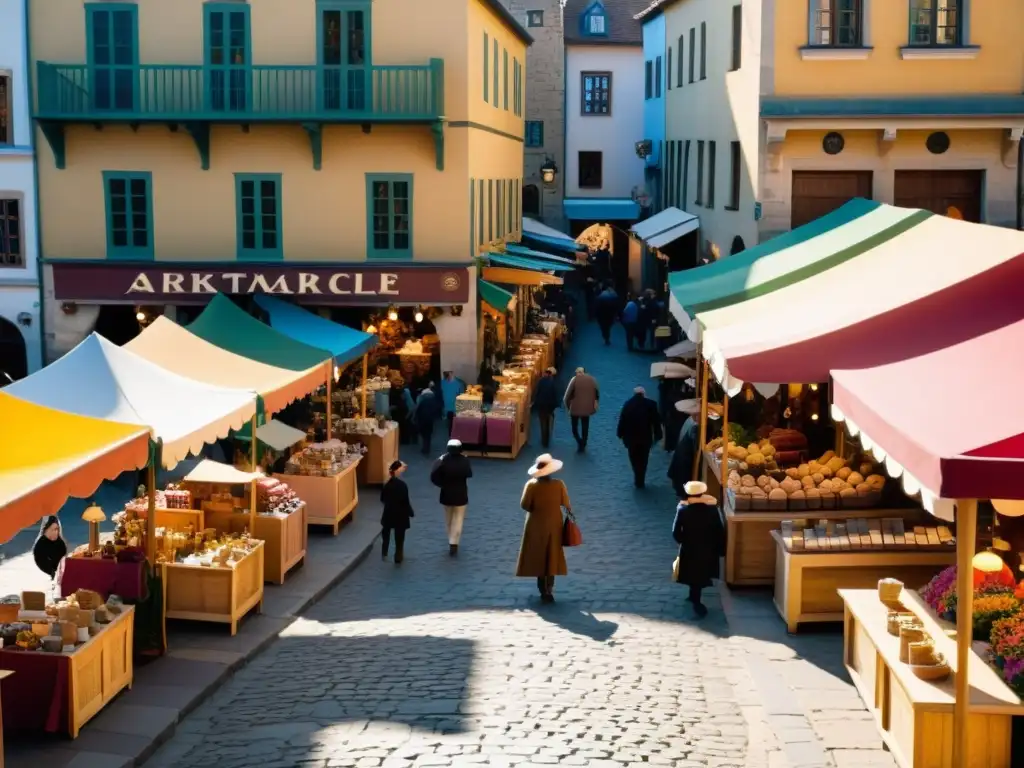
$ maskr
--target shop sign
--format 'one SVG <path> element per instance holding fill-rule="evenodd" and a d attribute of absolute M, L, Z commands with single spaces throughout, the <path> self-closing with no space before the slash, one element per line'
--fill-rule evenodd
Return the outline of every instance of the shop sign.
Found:
<path fill-rule="evenodd" d="M 55 300 L 102 303 L 163 304 L 205 304 L 214 294 L 247 295 L 262 293 L 294 298 L 297 302 L 312 305 L 377 305 L 394 303 L 441 304 L 464 304 L 469 298 L 468 272 L 465 267 L 335 265 L 328 267 L 296 267 L 272 265 L 234 265 L 230 268 L 211 269 L 198 265 L 179 265 L 153 266 L 133 264 L 96 264 L 52 263 Z"/>

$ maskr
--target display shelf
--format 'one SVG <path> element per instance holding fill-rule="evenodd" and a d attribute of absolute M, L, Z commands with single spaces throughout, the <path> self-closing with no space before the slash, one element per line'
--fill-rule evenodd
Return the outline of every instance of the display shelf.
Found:
<path fill-rule="evenodd" d="M 306 524 L 332 527 L 333 535 L 337 535 L 341 524 L 348 515 L 353 515 L 358 502 L 358 467 L 367 457 L 356 460 L 338 474 L 331 476 L 322 476 L 283 474 L 274 474 L 274 478 L 287 483 L 306 504 Z"/>
<path fill-rule="evenodd" d="M 914 550 L 834 550 L 815 552 L 789 550 L 779 531 L 771 531 L 770 536 L 776 548 L 776 572 L 774 590 L 774 602 L 790 633 L 796 633 L 800 624 L 816 622 L 838 622 L 844 619 L 843 602 L 838 593 L 839 588 L 874 588 L 881 578 L 895 578 L 910 584 L 923 584 L 943 568 L 955 562 L 955 552 L 952 547 L 934 548 L 924 547 Z"/>
<path fill-rule="evenodd" d="M 886 631 L 887 608 L 878 600 L 877 590 L 842 589 L 838 592 L 844 604 L 844 663 L 866 706 L 873 714 L 885 743 L 899 768 L 950 768 L 953 742 L 953 725 L 957 663 L 955 628 L 937 617 L 915 591 L 905 590 L 901 599 L 908 610 L 916 614 L 954 672 L 944 681 L 925 681 L 916 677 L 907 665 L 899 661 L 899 639 Z M 1011 768 L 1011 719 L 1016 716 L 1024 716 L 1024 704 L 1002 680 L 997 672 L 972 650 L 969 656 L 970 704 L 967 716 L 970 741 L 966 765 L 955 768 Z"/>
<path fill-rule="evenodd" d="M 258 541 L 252 550 L 231 568 L 209 567 L 171 563 L 162 563 L 165 618 L 230 624 L 231 636 L 236 634 L 238 621 L 254 607 L 262 611 L 265 548 L 262 541 Z"/>
<path fill-rule="evenodd" d="M 357 473 L 358 483 L 366 485 L 383 485 L 389 478 L 389 468 L 392 463 L 399 458 L 398 437 L 398 428 L 388 430 L 382 435 L 376 432 L 368 434 L 356 433 L 344 433 L 337 437 L 349 443 L 359 443 L 367 447 L 367 452 L 359 463 Z"/>
<path fill-rule="evenodd" d="M 203 510 L 187 509 L 178 509 L 156 508 L 155 513 L 155 527 L 163 527 L 186 531 L 188 525 L 192 525 L 195 532 L 202 532 L 205 528 L 205 518 Z"/>
<path fill-rule="evenodd" d="M 252 534 L 253 538 L 264 541 L 264 582 L 283 584 L 288 572 L 304 559 L 307 552 L 308 536 L 307 505 L 303 503 L 291 513 L 257 514 L 255 521 L 255 528 Z M 248 512 L 240 512 L 231 516 L 227 527 L 223 532 L 240 534 L 249 527 L 250 519 Z"/>
<path fill-rule="evenodd" d="M 923 518 L 924 514 L 921 510 L 888 508 L 811 510 L 801 513 L 790 510 L 778 511 L 736 511 L 727 500 L 724 509 L 726 533 L 725 580 L 729 586 L 765 586 L 774 584 L 776 575 L 776 546 L 770 534 L 786 520 L 824 520 L 843 521 L 854 518 L 875 519 L 889 517 L 902 517 L 910 521 Z"/>

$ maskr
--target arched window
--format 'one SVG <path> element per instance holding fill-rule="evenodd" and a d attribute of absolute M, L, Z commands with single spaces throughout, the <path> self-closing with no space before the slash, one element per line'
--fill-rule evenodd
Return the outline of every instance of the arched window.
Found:
<path fill-rule="evenodd" d="M 522 195 L 522 210 L 524 215 L 540 215 L 540 193 L 537 186 L 531 184 L 523 186 Z"/>
<path fill-rule="evenodd" d="M 734 237 L 731 245 L 730 254 L 733 255 L 737 254 L 745 250 L 745 244 L 742 238 L 738 235 Z"/>
<path fill-rule="evenodd" d="M 28 374 L 27 354 L 24 338 L 15 324 L 0 316 L 0 388 L 11 381 L 23 378 Z"/>

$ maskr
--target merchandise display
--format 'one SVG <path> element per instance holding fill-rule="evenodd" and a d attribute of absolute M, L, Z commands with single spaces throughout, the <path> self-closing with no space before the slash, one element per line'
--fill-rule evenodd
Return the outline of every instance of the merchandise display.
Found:
<path fill-rule="evenodd" d="M 903 518 L 848 518 L 841 522 L 824 519 L 813 521 L 781 521 L 781 535 L 786 547 L 792 551 L 834 551 L 947 549 L 955 546 L 954 538 L 948 526 L 915 526 L 906 530 Z M 813 528 L 802 526 L 801 522 L 807 523 L 814 522 Z"/>
<path fill-rule="evenodd" d="M 347 443 L 337 439 L 333 439 L 323 443 L 315 443 L 294 454 L 288 459 L 285 469 L 285 474 L 289 474 L 324 477 L 329 477 L 344 471 L 361 458 L 367 451 L 367 447 L 359 443 Z M 343 426 L 352 427 L 355 435 L 354 423 L 358 422 L 363 425 L 370 423 L 376 425 L 376 419 L 342 419 Z"/>
<path fill-rule="evenodd" d="M 370 418 L 351 418 L 339 420 L 337 433 L 348 442 L 363 446 L 363 455 L 357 466 L 359 483 L 374 485 L 382 485 L 388 480 L 388 468 L 392 462 L 398 459 L 398 424 L 394 421 Z"/>

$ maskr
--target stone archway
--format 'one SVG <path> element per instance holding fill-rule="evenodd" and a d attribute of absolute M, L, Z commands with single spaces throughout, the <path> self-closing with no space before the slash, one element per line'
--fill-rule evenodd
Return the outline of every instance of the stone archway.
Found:
<path fill-rule="evenodd" d="M 10 383 L 10 379 L 17 380 L 25 377 L 28 373 L 28 359 L 25 339 L 18 327 L 7 319 L 0 317 L 0 387 Z"/>
<path fill-rule="evenodd" d="M 745 250 L 745 244 L 741 236 L 736 235 L 733 239 L 730 250 L 730 255 L 735 255 Z"/>
<path fill-rule="evenodd" d="M 540 192 L 537 186 L 529 183 L 522 188 L 522 210 L 524 215 L 540 215 Z"/>

